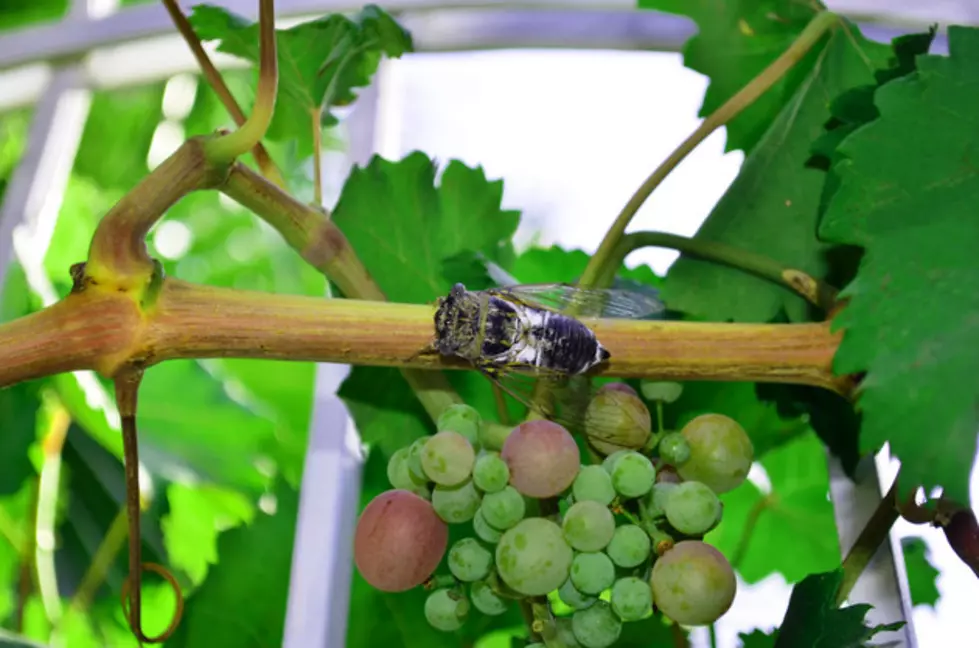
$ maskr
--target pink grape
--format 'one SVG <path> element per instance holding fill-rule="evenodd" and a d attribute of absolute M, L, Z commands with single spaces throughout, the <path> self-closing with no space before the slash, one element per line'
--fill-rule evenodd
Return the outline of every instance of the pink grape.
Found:
<path fill-rule="evenodd" d="M 618 391 L 630 394 L 638 397 L 638 393 L 629 385 L 627 383 L 619 382 L 614 382 L 610 383 L 607 383 L 603 385 L 596 390 L 596 394 L 604 391 Z"/>
<path fill-rule="evenodd" d="M 729 610 L 734 600 L 737 585 L 734 572 L 728 560 L 715 548 L 700 541 L 689 540 L 680 542 L 655 561 L 650 580 L 655 605 L 668 617 L 682 625 L 700 626 L 712 624 Z"/>
<path fill-rule="evenodd" d="M 401 592 L 422 584 L 435 570 L 444 556 L 448 541 L 448 527 L 435 512 L 430 502 L 406 490 L 389 490 L 375 497 L 363 510 L 357 524 L 354 542 L 354 559 L 358 570 L 365 580 L 376 589 L 387 592 Z"/>
<path fill-rule="evenodd" d="M 581 459 L 578 447 L 570 433 L 559 424 L 546 420 L 531 420 L 520 424 L 509 434 L 501 451 L 501 456 L 508 465 L 510 473 L 510 484 L 521 494 L 540 499 L 558 495 L 570 487 L 578 473 Z"/>

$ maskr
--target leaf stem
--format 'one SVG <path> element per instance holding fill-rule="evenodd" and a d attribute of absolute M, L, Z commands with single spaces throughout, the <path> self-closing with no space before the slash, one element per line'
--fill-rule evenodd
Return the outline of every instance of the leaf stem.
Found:
<path fill-rule="evenodd" d="M 754 504 L 750 510 L 748 515 L 737 545 L 730 561 L 732 566 L 735 570 L 739 569 L 742 562 L 746 554 L 758 522 L 760 516 L 771 504 L 771 496 L 765 496 Z"/>
<path fill-rule="evenodd" d="M 62 463 L 62 453 L 71 420 L 64 408 L 56 408 L 42 445 L 43 459 L 39 478 L 35 525 L 35 564 L 37 572 L 38 588 L 46 616 L 53 626 L 57 626 L 62 616 L 63 610 L 57 579 L 54 551 L 55 533 Z"/>
<path fill-rule="evenodd" d="M 321 113 L 319 107 L 311 109 L 311 124 L 313 143 L 313 170 L 314 192 L 314 201 L 317 206 L 322 206 L 323 201 L 322 190 L 322 162 L 321 158 L 322 138 Z"/>
<path fill-rule="evenodd" d="M 887 539 L 893 525 L 899 517 L 897 502 L 898 474 L 886 495 L 881 499 L 872 515 L 843 561 L 843 577 L 836 599 L 837 607 L 846 600 L 860 576 L 880 547 Z"/>
<path fill-rule="evenodd" d="M 590 260 L 579 282 L 583 286 L 595 286 L 606 270 L 628 225 L 644 202 L 682 160 L 716 129 L 727 123 L 755 101 L 778 81 L 797 63 L 805 56 L 808 52 L 839 19 L 834 13 L 823 11 L 816 15 L 790 47 L 757 76 L 703 121 L 693 133 L 677 147 L 659 167 L 647 178 L 623 208 L 608 231 L 595 254 Z"/>
<path fill-rule="evenodd" d="M 239 127 L 246 123 L 246 117 L 221 75 L 211 60 L 190 23 L 175 0 L 162 0 L 179 32 L 191 50 L 201 69 L 203 76 Z M 285 188 L 286 184 L 281 172 L 260 140 L 252 149 L 252 153 L 264 176 L 279 186 Z"/>
<path fill-rule="evenodd" d="M 719 242 L 712 241 L 653 231 L 641 231 L 624 235 L 615 251 L 611 256 L 598 285 L 603 286 L 609 285 L 626 258 L 631 252 L 644 247 L 659 247 L 677 250 L 684 254 L 732 267 L 784 286 L 795 292 L 817 307 L 827 312 L 836 304 L 837 289 L 800 270 L 787 267 L 768 257 Z"/>
<path fill-rule="evenodd" d="M 206 154 L 208 159 L 217 164 L 228 164 L 255 147 L 265 135 L 273 116 L 276 100 L 278 77 L 276 50 L 276 42 L 273 0 L 260 0 L 259 19 L 260 48 L 258 81 L 255 100 L 251 114 L 236 131 L 211 139 L 206 146 Z"/>

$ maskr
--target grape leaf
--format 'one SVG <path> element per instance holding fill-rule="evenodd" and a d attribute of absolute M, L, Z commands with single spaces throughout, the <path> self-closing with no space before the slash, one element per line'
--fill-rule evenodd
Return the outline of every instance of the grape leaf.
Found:
<path fill-rule="evenodd" d="M 0 496 L 9 495 L 18 491 L 23 481 L 36 472 L 28 459 L 28 449 L 34 442 L 37 436 L 37 415 L 40 404 L 37 381 L 18 383 L 0 390 Z"/>
<path fill-rule="evenodd" d="M 811 574 L 795 586 L 790 597 L 789 605 L 781 627 L 776 630 L 774 648 L 865 648 L 867 641 L 880 632 L 894 631 L 903 627 L 904 621 L 868 627 L 865 623 L 865 617 L 871 606 L 864 603 L 837 609 L 834 598 L 844 577 L 842 567 L 833 571 Z"/>
<path fill-rule="evenodd" d="M 813 432 L 809 432 L 767 453 L 760 461 L 771 482 L 771 493 L 764 495 L 753 483 L 747 482 L 720 497 L 724 505 L 724 516 L 718 527 L 706 536 L 706 541 L 715 546 L 731 561 L 746 582 L 753 584 L 778 571 L 791 583 L 800 581 L 809 573 L 838 566 L 841 559 L 832 503 L 828 500 L 829 478 L 823 446 Z"/>
<path fill-rule="evenodd" d="M 756 629 L 750 634 L 739 633 L 739 638 L 741 642 L 740 648 L 774 648 L 775 637 L 766 633 L 761 630 Z"/>
<path fill-rule="evenodd" d="M 172 637 L 167 641 L 167 648 L 206 646 L 210 648 L 265 648 L 282 644 L 283 633 L 289 589 L 293 546 L 299 501 L 298 493 L 286 484 L 278 482 L 274 489 L 276 508 L 272 516 L 261 512 L 250 524 L 222 533 L 218 540 L 219 563 L 211 567 L 208 575 L 201 586 L 187 600 L 183 620 Z"/>
<path fill-rule="evenodd" d="M 276 31 L 280 91 L 268 135 L 271 140 L 296 139 L 303 158 L 312 153 L 311 125 L 315 115 L 321 115 L 322 123 L 329 126 L 337 122 L 329 107 L 350 105 L 356 98 L 355 89 L 368 86 L 382 56 L 397 58 L 413 48 L 411 36 L 391 16 L 375 5 L 368 5 L 352 19 L 340 14 L 334 14 Z M 220 40 L 218 51 L 243 58 L 257 65 L 259 58 L 259 25 L 213 5 L 196 5 L 189 19 L 202 41 Z"/>
<path fill-rule="evenodd" d="M 974 216 L 974 206 L 979 200 L 979 173 L 971 161 L 979 145 L 974 109 L 979 97 L 979 29 L 949 27 L 949 57 L 920 56 L 916 74 L 888 83 L 876 91 L 875 102 L 881 117 L 851 134 L 839 145 L 834 169 L 841 181 L 820 224 L 819 234 L 828 241 L 862 246 L 866 250 L 856 278 L 841 292 L 848 305 L 834 320 L 834 327 L 846 331 L 833 363 L 837 373 L 864 373 L 857 405 L 862 414 L 861 450 L 874 451 L 886 442 L 902 464 L 902 490 L 921 484 L 927 491 L 940 484 L 949 499 L 969 502 L 968 478 L 976 451 L 976 430 L 979 426 L 979 390 L 974 380 L 979 364 L 971 350 L 979 346 L 979 279 L 972 242 L 979 240 L 979 221 Z M 939 129 L 923 129 L 920 124 L 941 124 Z"/>
<path fill-rule="evenodd" d="M 773 123 L 747 157 L 741 171 L 697 233 L 697 240 L 721 242 L 763 255 L 820 278 L 828 273 L 827 246 L 816 238 L 816 226 L 825 172 L 807 166 L 813 140 L 822 133 L 829 116 L 828 101 L 851 87 L 873 83 L 873 71 L 886 64 L 889 47 L 863 39 L 853 25 L 842 23 L 832 28 L 823 45 L 802 63 L 808 74 L 783 109 L 766 117 Z M 669 307 L 713 321 L 768 322 L 784 311 L 791 322 L 811 320 L 809 305 L 802 297 L 779 285 L 735 269 L 682 255 L 669 271 L 663 290 Z"/>
<path fill-rule="evenodd" d="M 688 16 L 697 22 L 699 32 L 684 45 L 683 52 L 685 66 L 709 77 L 710 81 L 699 115 L 706 118 L 746 85 L 788 48 L 815 14 L 814 4 L 778 0 L 738 0 L 718 3 L 712 0 L 638 0 L 638 7 Z M 800 62 L 795 69 L 781 79 L 726 125 L 727 135 L 726 152 L 740 149 L 751 151 L 762 138 L 772 120 L 790 100 L 804 80 L 806 67 L 812 65 L 812 54 L 807 61 Z"/>
<path fill-rule="evenodd" d="M 937 584 L 939 572 L 930 559 L 928 546 L 922 538 L 914 536 L 901 539 L 911 598 L 913 606 L 924 605 L 935 607 L 940 596 Z"/>

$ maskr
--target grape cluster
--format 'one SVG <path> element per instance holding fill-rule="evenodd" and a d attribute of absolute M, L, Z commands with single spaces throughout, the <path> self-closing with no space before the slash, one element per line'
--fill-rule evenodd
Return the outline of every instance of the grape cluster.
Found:
<path fill-rule="evenodd" d="M 656 609 L 682 625 L 709 625 L 726 612 L 733 601 L 737 584 L 727 558 L 701 539 L 720 522 L 723 507 L 718 496 L 744 482 L 753 459 L 753 448 L 744 430 L 733 420 L 720 414 L 703 414 L 690 420 L 681 430 L 651 433 L 649 409 L 635 390 L 623 383 L 612 383 L 599 390 L 588 407 L 590 419 L 617 417 L 623 434 L 616 445 L 607 437 L 593 447 L 611 450 L 600 464 L 585 464 L 573 436 L 563 426 L 548 420 L 528 420 L 512 429 L 498 452 L 481 446 L 481 418 L 473 408 L 460 404 L 447 409 L 437 422 L 437 432 L 393 453 L 387 467 L 392 488 L 369 502 L 357 525 L 354 556 L 360 574 L 373 586 L 384 591 L 403 591 L 423 584 L 430 591 L 424 607 L 425 618 L 435 628 L 449 633 L 460 628 L 475 611 L 490 616 L 503 614 L 516 600 L 547 596 L 550 611 L 534 625 L 542 638 L 555 637 L 566 647 L 605 648 L 617 642 L 624 624 L 649 617 Z M 677 400 L 683 387 L 676 383 L 641 383 L 642 396 L 656 405 L 660 421 L 663 406 Z M 471 525 L 472 534 L 448 545 L 449 525 Z M 446 573 L 435 574 L 444 557 Z"/>

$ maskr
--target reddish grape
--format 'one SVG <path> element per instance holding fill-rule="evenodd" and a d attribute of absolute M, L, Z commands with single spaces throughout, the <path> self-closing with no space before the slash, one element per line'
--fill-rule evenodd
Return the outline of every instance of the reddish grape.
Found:
<path fill-rule="evenodd" d="M 703 414 L 689 421 L 682 430 L 682 434 L 686 439 L 690 449 L 690 456 L 683 464 L 677 467 L 677 471 L 684 481 L 698 481 L 705 484 L 718 494 L 730 491 L 740 485 L 746 479 L 754 457 L 752 444 L 745 430 L 735 421 L 729 417 L 719 414 Z"/>
<path fill-rule="evenodd" d="M 546 498 L 558 495 L 571 486 L 580 468 L 580 452 L 571 434 L 562 426 L 547 420 L 531 420 L 520 424 L 508 436 L 501 451 L 501 456 L 508 465 L 510 472 L 510 484 L 521 494 L 536 498 Z"/>
<path fill-rule="evenodd" d="M 618 391 L 630 394 L 638 397 L 638 393 L 629 385 L 627 383 L 619 382 L 614 382 L 610 383 L 606 383 L 596 390 L 596 394 L 605 391 Z"/>
<path fill-rule="evenodd" d="M 655 604 L 666 616 L 682 625 L 701 626 L 711 624 L 727 612 L 734 600 L 737 585 L 734 572 L 728 560 L 715 548 L 700 541 L 690 540 L 678 543 L 658 558 L 654 564 L 650 579 Z"/>
<path fill-rule="evenodd" d="M 429 502 L 406 490 L 389 490 L 377 496 L 365 507 L 358 521 L 354 541 L 354 559 L 358 570 L 367 582 L 379 590 L 389 592 L 405 591 L 423 583 L 437 568 L 446 550 L 448 539 L 448 527 L 438 516 Z"/>

